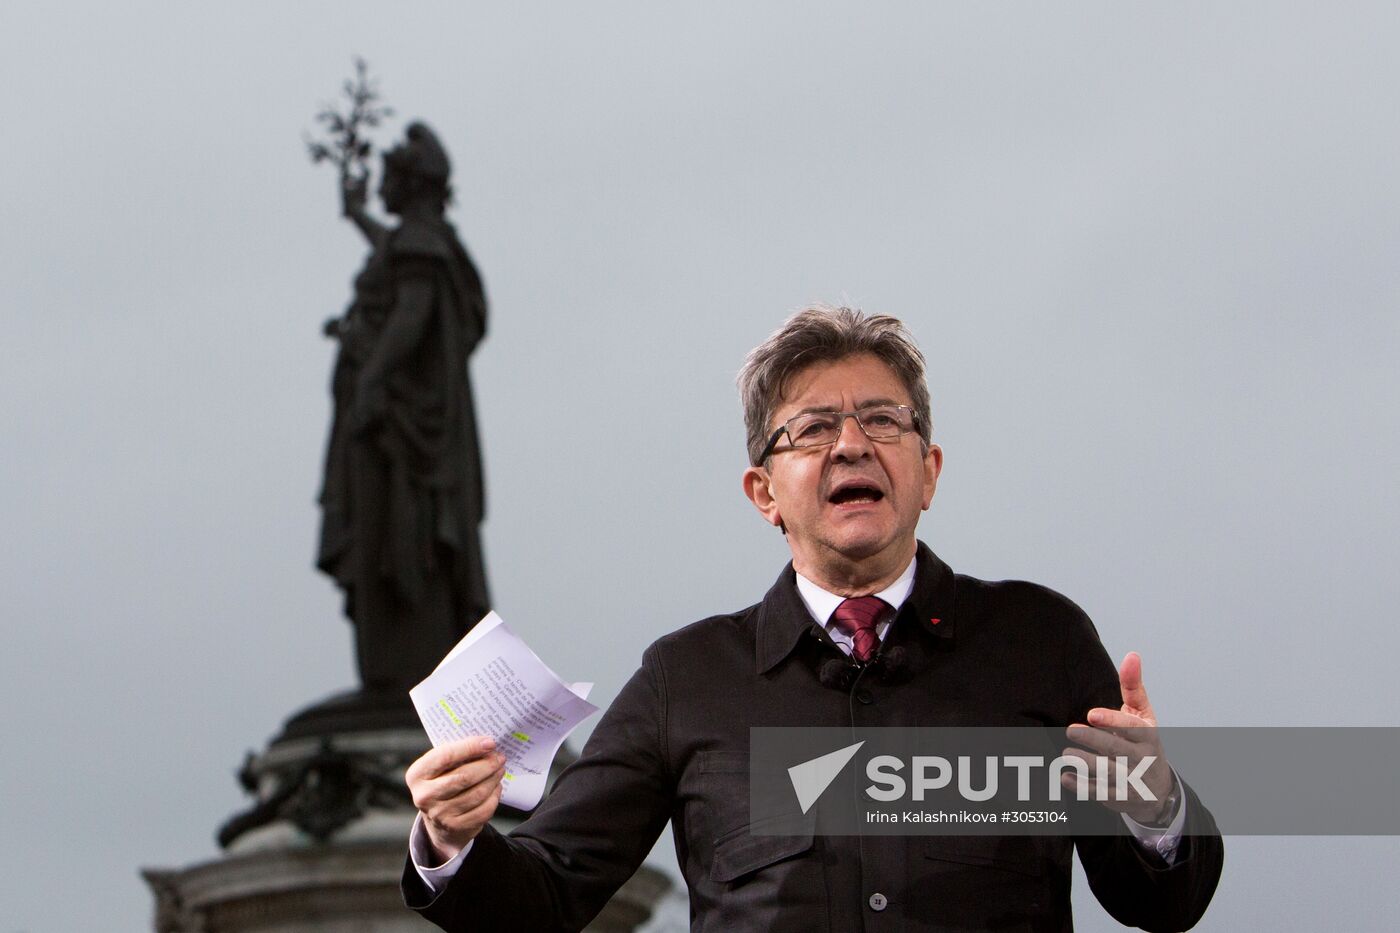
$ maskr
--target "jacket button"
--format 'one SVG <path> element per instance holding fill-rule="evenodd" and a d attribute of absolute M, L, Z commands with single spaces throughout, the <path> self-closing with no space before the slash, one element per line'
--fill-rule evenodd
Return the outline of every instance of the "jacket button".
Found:
<path fill-rule="evenodd" d="M 868 902 L 871 909 L 878 912 L 884 910 L 888 903 L 887 898 L 882 894 L 877 892 L 871 895 Z"/>
<path fill-rule="evenodd" d="M 856 692 L 856 699 L 863 704 L 868 705 L 874 702 L 874 698 L 868 690 L 861 689 Z"/>

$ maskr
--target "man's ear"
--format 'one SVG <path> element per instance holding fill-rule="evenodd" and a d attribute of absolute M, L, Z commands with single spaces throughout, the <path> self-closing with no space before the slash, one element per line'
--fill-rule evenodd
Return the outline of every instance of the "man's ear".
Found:
<path fill-rule="evenodd" d="M 930 444 L 923 463 L 924 471 L 923 496 L 922 509 L 928 511 L 936 490 L 937 481 L 942 469 L 942 449 L 937 445 Z"/>
<path fill-rule="evenodd" d="M 745 494 L 766 521 L 773 525 L 782 527 L 782 520 L 778 505 L 772 494 L 771 487 L 771 477 L 765 468 L 751 466 L 743 472 L 742 483 Z"/>

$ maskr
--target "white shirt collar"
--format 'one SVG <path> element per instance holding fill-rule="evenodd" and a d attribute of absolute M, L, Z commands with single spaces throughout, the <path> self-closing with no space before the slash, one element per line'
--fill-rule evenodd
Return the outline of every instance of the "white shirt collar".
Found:
<path fill-rule="evenodd" d="M 848 650 L 851 644 L 851 638 L 831 624 L 831 616 L 846 597 L 827 591 L 801 574 L 796 573 L 796 584 L 799 594 L 814 620 L 825 627 L 828 633 L 837 644 Z M 874 594 L 897 611 L 912 591 L 917 558 L 911 560 L 901 575 L 886 588 Z M 877 625 L 877 635 L 882 639 L 893 616 L 888 618 Z"/>

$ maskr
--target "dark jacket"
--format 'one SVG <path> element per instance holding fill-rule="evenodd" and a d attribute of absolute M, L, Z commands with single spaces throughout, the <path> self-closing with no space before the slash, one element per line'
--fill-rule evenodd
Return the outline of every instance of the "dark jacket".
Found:
<path fill-rule="evenodd" d="M 1062 725 L 1082 720 L 1088 708 L 1121 706 L 1116 670 L 1086 615 L 1065 597 L 1023 581 L 990 583 L 956 574 L 920 543 L 914 588 L 889 629 L 882 651 L 899 644 L 906 652 L 908 677 L 898 684 L 864 677 L 848 691 L 822 685 L 818 671 L 835 649 L 817 637 L 789 565 L 759 605 L 696 623 L 658 640 L 598 725 L 581 754 L 530 819 L 506 837 L 487 826 L 448 887 L 433 900 L 408 864 L 403 889 L 407 903 L 448 931 L 575 930 L 584 926 L 643 861 L 668 818 L 672 820 L 679 863 L 689 889 L 693 931 L 1070 930 L 1071 848 L 1077 847 L 1094 893 L 1115 919 L 1149 930 L 1183 930 L 1195 924 L 1208 904 L 1222 868 L 1223 848 L 1210 813 L 1187 787 L 1187 835 L 1170 869 L 1126 835 L 1082 837 L 762 836 L 748 833 L 749 728 L 755 726 L 879 726 Z M 875 892 L 885 897 L 882 911 L 869 906 Z"/>

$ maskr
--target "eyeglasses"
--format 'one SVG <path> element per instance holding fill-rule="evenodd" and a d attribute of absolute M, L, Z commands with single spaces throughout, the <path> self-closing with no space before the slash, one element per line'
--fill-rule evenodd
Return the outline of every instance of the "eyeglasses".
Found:
<path fill-rule="evenodd" d="M 846 417 L 853 417 L 867 437 L 876 441 L 891 440 L 916 430 L 918 422 L 917 414 L 909 406 L 895 405 L 875 405 L 848 412 L 807 412 L 793 417 L 775 431 L 757 460 L 760 465 L 767 460 L 781 437 L 786 434 L 793 449 L 823 446 L 835 443 L 840 436 Z"/>

